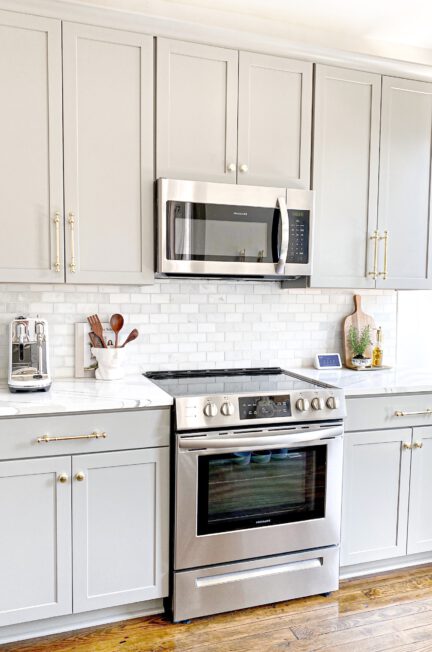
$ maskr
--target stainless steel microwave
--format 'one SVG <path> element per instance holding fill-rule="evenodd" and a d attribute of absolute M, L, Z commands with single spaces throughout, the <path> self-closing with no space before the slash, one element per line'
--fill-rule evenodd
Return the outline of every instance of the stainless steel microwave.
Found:
<path fill-rule="evenodd" d="M 159 178 L 158 183 L 158 214 L 157 271 L 158 275 L 234 277 L 257 278 L 277 280 L 310 275 L 311 269 L 314 197 L 312 191 L 293 189 L 175 180 Z"/>

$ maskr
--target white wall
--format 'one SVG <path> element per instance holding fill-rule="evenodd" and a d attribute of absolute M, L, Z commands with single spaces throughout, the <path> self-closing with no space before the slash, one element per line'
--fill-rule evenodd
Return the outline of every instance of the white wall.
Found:
<path fill-rule="evenodd" d="M 7 368 L 7 324 L 17 315 L 39 315 L 47 318 L 50 326 L 53 370 L 57 377 L 72 377 L 74 373 L 74 323 L 85 321 L 86 316 L 97 312 L 104 321 L 114 312 L 122 312 L 126 318 L 127 328 L 138 327 L 140 338 L 130 346 L 130 370 L 220 367 L 224 366 L 277 365 L 291 367 L 309 366 L 316 352 L 341 352 L 341 330 L 343 318 L 353 311 L 352 295 L 357 291 L 329 290 L 282 290 L 276 282 L 214 282 L 178 280 L 159 280 L 152 286 L 90 286 L 0 285 L 0 377 L 5 377 Z M 364 310 L 373 316 L 384 332 L 385 362 L 390 363 L 394 360 L 396 347 L 396 318 L 397 298 L 396 291 L 361 291 Z"/>
<path fill-rule="evenodd" d="M 432 370 L 432 291 L 399 291 L 398 296 L 397 346 L 397 354 L 398 366 L 403 367 L 427 368 Z"/>

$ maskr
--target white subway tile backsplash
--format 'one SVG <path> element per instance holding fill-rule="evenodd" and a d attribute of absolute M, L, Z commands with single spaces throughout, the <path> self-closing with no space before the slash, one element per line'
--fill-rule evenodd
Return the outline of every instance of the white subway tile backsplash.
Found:
<path fill-rule="evenodd" d="M 47 318 L 50 326 L 53 369 L 57 378 L 74 376 L 74 323 L 86 321 L 87 315 L 97 312 L 105 322 L 113 312 L 123 312 L 126 321 L 125 333 L 136 326 L 140 332 L 140 338 L 129 346 L 130 371 L 178 368 L 182 369 L 229 366 L 276 365 L 289 367 L 310 366 L 316 351 L 341 351 L 343 318 L 353 310 L 353 291 L 306 289 L 282 290 L 277 283 L 228 281 L 170 280 L 163 279 L 150 286 L 73 286 L 0 284 L 0 375 L 5 378 L 7 367 L 7 323 L 18 314 L 39 314 Z M 386 363 L 394 362 L 396 344 L 397 292 L 382 290 L 361 290 L 364 311 L 373 315 L 377 324 L 383 327 Z"/>

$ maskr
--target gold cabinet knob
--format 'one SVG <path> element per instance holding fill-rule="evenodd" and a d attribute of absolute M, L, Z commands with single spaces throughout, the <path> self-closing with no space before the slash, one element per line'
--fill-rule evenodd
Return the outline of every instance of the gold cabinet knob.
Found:
<path fill-rule="evenodd" d="M 241 164 L 239 170 L 240 168 L 240 172 L 244 173 L 248 172 L 248 165 L 244 164 Z"/>
<path fill-rule="evenodd" d="M 407 450 L 413 449 L 412 448 L 412 444 L 409 442 L 403 442 L 403 448 Z"/>
<path fill-rule="evenodd" d="M 236 164 L 235 163 L 231 163 L 227 165 L 227 171 L 230 172 L 235 172 L 236 168 Z"/>
<path fill-rule="evenodd" d="M 75 478 L 78 481 L 83 481 L 85 480 L 85 476 L 84 472 L 80 471 L 76 473 Z"/>
<path fill-rule="evenodd" d="M 414 448 L 419 449 L 421 449 L 423 446 L 423 442 L 421 441 L 418 441 L 414 442 Z"/>
<path fill-rule="evenodd" d="M 68 475 L 65 473 L 60 473 L 58 477 L 58 481 L 61 483 L 66 483 L 68 480 Z"/>

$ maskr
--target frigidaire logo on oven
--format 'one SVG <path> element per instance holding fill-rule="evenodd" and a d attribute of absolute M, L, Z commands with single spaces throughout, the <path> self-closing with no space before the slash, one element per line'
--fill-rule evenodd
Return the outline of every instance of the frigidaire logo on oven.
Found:
<path fill-rule="evenodd" d="M 246 216 L 249 214 L 246 212 L 237 212 L 233 211 L 233 215 L 240 216 Z"/>
<path fill-rule="evenodd" d="M 271 521 L 271 519 L 264 519 L 262 520 L 256 520 L 255 524 L 263 524 L 270 523 Z"/>

